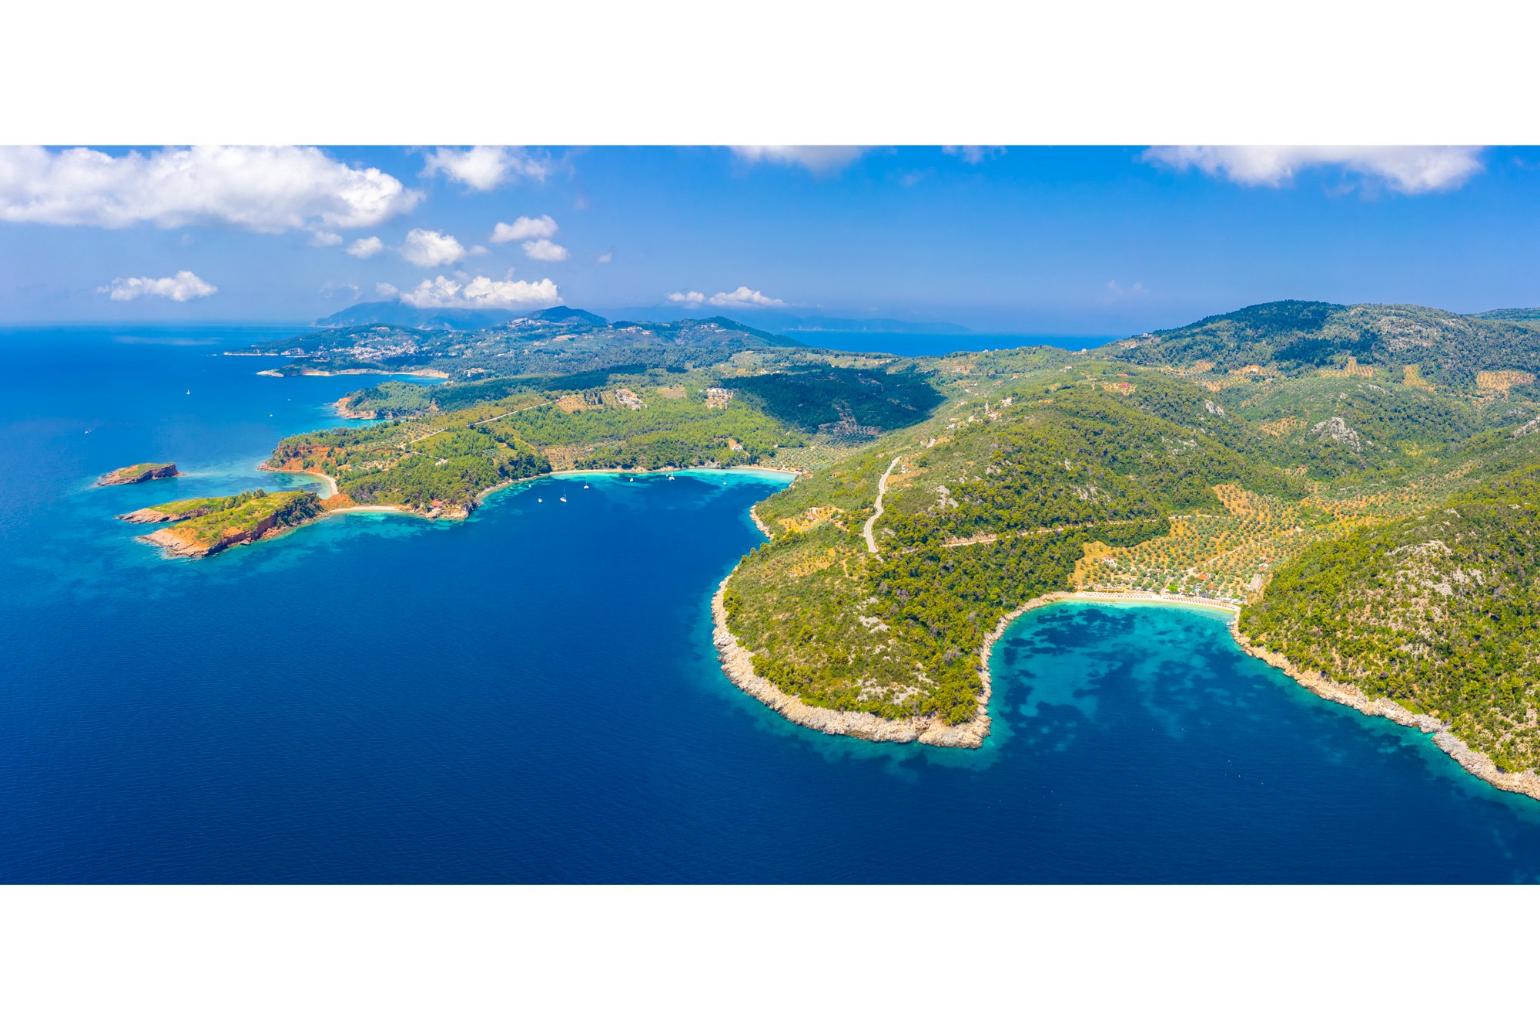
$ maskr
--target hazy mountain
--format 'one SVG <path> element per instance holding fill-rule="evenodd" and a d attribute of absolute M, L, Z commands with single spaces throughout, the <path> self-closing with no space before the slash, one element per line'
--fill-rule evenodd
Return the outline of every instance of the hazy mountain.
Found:
<path fill-rule="evenodd" d="M 1430 307 L 1373 304 L 1347 305 L 1291 300 L 1260 304 L 1200 320 L 1186 326 L 1144 334 L 1107 345 L 1119 359 L 1145 365 L 1183 366 L 1208 361 L 1221 370 L 1257 365 L 1294 369 L 1334 366 L 1351 357 L 1361 364 L 1383 366 L 1400 376 L 1407 365 L 1430 380 L 1467 385 L 1475 383 L 1479 373 L 1540 373 L 1540 325 L 1467 316 Z"/>

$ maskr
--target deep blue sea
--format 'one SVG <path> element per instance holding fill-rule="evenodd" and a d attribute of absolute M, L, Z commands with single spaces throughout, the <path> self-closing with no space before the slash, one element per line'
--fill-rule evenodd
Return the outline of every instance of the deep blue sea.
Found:
<path fill-rule="evenodd" d="M 281 329 L 0 329 L 0 881 L 259 882 L 760 882 L 1534 881 L 1540 878 L 1540 803 L 1497 792 L 1464 773 L 1420 734 L 1321 701 L 1234 648 L 1219 615 L 1151 606 L 1056 605 L 1024 616 L 996 650 L 996 732 L 978 753 L 832 739 L 788 724 L 736 690 L 719 672 L 710 641 L 709 598 L 719 580 L 758 539 L 746 508 L 780 486 L 772 479 L 723 475 L 540 481 L 498 493 L 465 524 L 382 515 L 342 516 L 200 562 L 165 560 L 112 515 L 161 499 L 300 481 L 255 470 L 279 435 L 335 423 L 326 403 L 369 380 L 258 378 L 262 360 L 215 356 L 222 348 L 281 337 Z M 93 489 L 97 473 L 143 459 L 176 460 L 188 475 L 171 482 Z"/>
<path fill-rule="evenodd" d="M 939 356 L 958 352 L 1003 349 L 1031 346 L 1051 346 L 1072 351 L 1097 347 L 1122 337 L 1103 335 L 1064 335 L 972 332 L 962 333 L 894 332 L 826 330 L 792 330 L 781 334 L 810 346 L 868 353 L 885 353 L 908 357 Z"/>

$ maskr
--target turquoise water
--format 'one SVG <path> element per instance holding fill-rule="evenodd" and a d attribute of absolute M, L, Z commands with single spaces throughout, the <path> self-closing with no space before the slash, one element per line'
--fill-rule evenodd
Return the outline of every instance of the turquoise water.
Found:
<path fill-rule="evenodd" d="M 0 330 L 0 804 L 0 880 L 84 882 L 865 882 L 1533 881 L 1540 877 L 1540 804 L 1495 791 L 1464 773 L 1421 735 L 1322 701 L 1236 650 L 1217 614 L 1150 606 L 1057 605 L 1027 614 L 995 649 L 996 733 L 975 753 L 829 738 L 785 723 L 722 678 L 710 642 L 709 598 L 719 580 L 758 539 L 746 508 L 781 484 L 752 474 L 543 480 L 500 492 L 464 524 L 377 515 L 342 516 L 202 562 L 164 560 L 111 515 L 163 498 L 303 481 L 254 469 L 278 435 L 334 423 L 327 402 L 368 380 L 255 377 L 262 361 L 214 356 L 227 346 L 282 337 L 281 329 Z M 177 460 L 188 477 L 132 487 L 92 489 L 97 473 L 139 459 Z"/>

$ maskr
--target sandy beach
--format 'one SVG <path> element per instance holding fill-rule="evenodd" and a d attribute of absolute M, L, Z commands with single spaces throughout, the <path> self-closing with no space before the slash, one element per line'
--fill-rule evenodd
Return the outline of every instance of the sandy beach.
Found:
<path fill-rule="evenodd" d="M 992 697 L 992 679 L 989 667 L 991 652 L 1013 621 L 1030 610 L 1064 602 L 1117 603 L 1154 603 L 1214 610 L 1234 615 L 1240 608 L 1231 602 L 1198 597 L 1137 592 L 1056 592 L 1044 594 L 1002 617 L 985 638 L 980 651 L 980 689 L 976 714 L 970 721 L 954 725 L 934 716 L 894 720 L 863 712 L 844 712 L 812 706 L 785 692 L 753 670 L 753 655 L 728 628 L 724 600 L 729 574 L 712 597 L 714 640 L 724 672 L 738 687 L 794 723 L 826 733 L 847 735 L 878 742 L 915 742 L 943 747 L 979 748 L 991 730 L 989 707 Z M 765 531 L 756 514 L 755 521 Z"/>
<path fill-rule="evenodd" d="M 476 496 L 477 506 L 492 494 L 508 487 L 545 478 L 566 478 L 596 475 L 620 475 L 653 476 L 665 474 L 706 473 L 773 473 L 795 477 L 803 474 L 802 470 L 778 468 L 754 465 L 716 469 L 704 467 L 652 469 L 624 469 L 618 468 L 561 470 L 495 484 L 480 491 Z M 377 504 L 364 505 L 350 504 L 327 508 L 321 517 L 354 513 L 398 514 L 422 518 L 460 520 L 468 518 L 471 512 L 464 508 L 453 506 L 431 512 L 422 512 L 399 505 Z M 316 478 L 325 483 L 325 492 L 320 494 L 322 500 L 338 496 L 341 492 L 334 478 L 317 470 L 282 469 L 263 462 L 258 465 L 260 471 Z M 756 524 L 765 533 L 764 525 L 754 516 Z"/>
<path fill-rule="evenodd" d="M 260 471 L 290 475 L 311 477 L 323 481 L 326 487 L 326 492 L 318 495 L 324 500 L 335 495 L 340 492 L 334 478 L 324 473 L 317 471 L 297 469 L 286 469 L 275 467 L 264 461 L 257 466 Z"/>

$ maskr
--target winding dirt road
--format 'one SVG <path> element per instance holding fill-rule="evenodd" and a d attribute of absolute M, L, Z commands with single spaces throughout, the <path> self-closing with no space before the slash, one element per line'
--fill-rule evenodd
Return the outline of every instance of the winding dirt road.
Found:
<path fill-rule="evenodd" d="M 874 536 L 874 524 L 883 513 L 884 497 L 890 475 L 900 460 L 901 455 L 895 457 L 879 479 L 873 514 L 865 523 L 863 527 L 863 535 L 868 551 L 873 554 L 877 554 L 878 550 Z"/>

